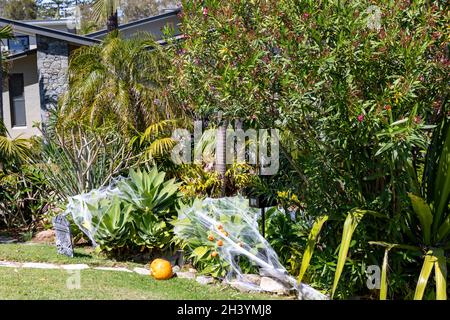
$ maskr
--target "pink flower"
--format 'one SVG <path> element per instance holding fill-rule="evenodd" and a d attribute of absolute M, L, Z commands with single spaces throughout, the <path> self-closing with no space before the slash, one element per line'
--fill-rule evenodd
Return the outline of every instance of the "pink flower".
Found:
<path fill-rule="evenodd" d="M 310 17 L 310 14 L 308 13 L 304 13 L 303 15 L 303 19 L 306 20 Z"/>
<path fill-rule="evenodd" d="M 204 7 L 203 10 L 203 15 L 206 16 L 208 15 L 208 11 L 207 7 Z"/>
<path fill-rule="evenodd" d="M 357 118 L 358 122 L 360 122 L 360 123 L 364 121 L 365 116 L 362 114 L 360 114 Z"/>
<path fill-rule="evenodd" d="M 422 121 L 422 120 L 420 116 L 416 116 L 414 119 L 414 121 L 416 124 L 420 124 Z"/>

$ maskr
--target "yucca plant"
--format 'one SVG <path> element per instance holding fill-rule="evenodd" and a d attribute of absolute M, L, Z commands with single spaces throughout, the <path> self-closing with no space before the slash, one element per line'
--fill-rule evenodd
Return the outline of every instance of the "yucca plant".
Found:
<path fill-rule="evenodd" d="M 387 295 L 387 276 L 388 254 L 391 249 L 400 249 L 414 251 L 424 254 L 424 260 L 413 299 L 422 300 L 430 276 L 433 270 L 435 271 L 436 299 L 441 300 L 447 300 L 447 262 L 446 253 L 450 248 L 450 118 L 444 117 L 443 121 L 435 130 L 432 143 L 428 151 L 425 169 L 420 190 L 416 194 L 410 193 L 409 197 L 412 205 L 412 214 L 406 217 L 407 223 L 411 228 L 411 233 L 415 238 L 413 245 L 406 244 L 393 244 L 382 242 L 372 242 L 372 244 L 385 247 L 385 256 L 382 269 L 382 284 L 380 298 L 385 299 Z"/>
<path fill-rule="evenodd" d="M 380 299 L 387 299 L 387 272 L 389 252 L 394 249 L 413 251 L 423 253 L 425 257 L 415 292 L 414 299 L 422 299 L 431 273 L 434 267 L 435 272 L 436 292 L 436 299 L 447 300 L 447 260 L 445 252 L 450 249 L 449 241 L 450 237 L 450 120 L 445 117 L 441 124 L 437 127 L 433 136 L 433 141 L 427 154 L 426 165 L 422 182 L 422 188 L 412 188 L 416 190 L 422 190 L 420 194 L 409 193 L 413 214 L 406 216 L 406 224 L 410 229 L 410 234 L 415 235 L 417 241 L 412 244 L 394 244 L 383 242 L 370 242 L 370 244 L 382 246 L 385 250 L 382 267 Z M 358 225 L 366 214 L 382 217 L 378 213 L 367 210 L 355 209 L 348 214 L 344 224 L 339 250 L 334 280 L 331 294 L 332 298 L 335 293 L 347 258 L 352 237 Z M 329 216 L 325 215 L 317 219 L 312 228 L 308 240 L 307 247 L 304 253 L 298 281 L 301 282 L 310 263 L 321 230 L 325 222 L 329 220 Z"/>

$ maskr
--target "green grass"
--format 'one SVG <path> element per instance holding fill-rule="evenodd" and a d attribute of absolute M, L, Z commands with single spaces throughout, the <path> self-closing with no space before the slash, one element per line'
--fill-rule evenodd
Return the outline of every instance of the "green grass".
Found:
<path fill-rule="evenodd" d="M 80 289 L 69 289 L 67 283 L 73 283 L 72 280 L 75 275 L 62 270 L 19 269 L 7 268 L 0 268 L 0 300 L 6 300 L 10 299 L 21 300 L 69 300 L 73 299 L 84 300 L 104 300 L 108 299 L 121 300 L 179 300 L 183 299 L 190 300 L 258 300 L 273 299 L 272 296 L 260 294 L 243 294 L 232 289 L 217 285 L 205 286 L 198 284 L 192 280 L 174 278 L 166 281 L 156 281 L 151 278 L 133 273 L 129 273 L 93 270 L 83 270 L 80 274 Z"/>
<path fill-rule="evenodd" d="M 104 255 L 96 253 L 91 247 L 81 247 L 75 248 L 73 258 L 57 254 L 55 246 L 40 244 L 25 243 L 27 244 L 0 244 L 0 260 L 19 262 L 36 262 L 62 264 L 86 264 L 90 266 L 101 266 L 110 267 L 114 266 L 121 267 L 131 267 L 142 266 L 144 265 L 132 262 L 122 262 L 110 259 Z"/>
<path fill-rule="evenodd" d="M 192 280 L 175 278 L 165 281 L 157 281 L 149 277 L 133 273 L 93 270 L 81 270 L 80 275 L 80 289 L 68 290 L 67 283 L 74 275 L 64 270 L 46 269 L 24 269 L 0 268 L 0 299 L 28 299 L 61 300 L 72 299 L 93 300 L 116 299 L 129 299 L 138 300 L 142 299 L 163 300 L 167 299 L 206 300 L 238 300 L 242 299 L 261 300 L 278 298 L 264 294 L 244 294 L 230 288 L 219 285 L 203 286 Z M 131 268 L 135 266 L 143 267 L 143 264 L 113 261 L 89 248 L 76 248 L 74 258 L 57 255 L 55 246 L 37 244 L 0 244 L 0 261 L 29 262 L 35 262 L 61 264 L 86 264 L 92 266 L 119 266 Z"/>

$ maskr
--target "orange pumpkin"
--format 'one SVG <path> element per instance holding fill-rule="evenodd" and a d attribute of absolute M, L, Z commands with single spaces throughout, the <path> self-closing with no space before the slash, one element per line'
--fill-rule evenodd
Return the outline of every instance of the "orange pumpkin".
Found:
<path fill-rule="evenodd" d="M 173 272 L 171 264 L 169 261 L 162 259 L 156 259 L 151 263 L 150 267 L 151 273 L 153 277 L 157 280 L 165 280 L 169 279 L 173 276 Z"/>
<path fill-rule="evenodd" d="M 215 251 L 211 253 L 211 256 L 214 258 L 218 256 L 218 253 Z"/>
<path fill-rule="evenodd" d="M 217 244 L 219 247 L 223 246 L 223 241 L 222 240 L 218 240 L 217 243 Z"/>

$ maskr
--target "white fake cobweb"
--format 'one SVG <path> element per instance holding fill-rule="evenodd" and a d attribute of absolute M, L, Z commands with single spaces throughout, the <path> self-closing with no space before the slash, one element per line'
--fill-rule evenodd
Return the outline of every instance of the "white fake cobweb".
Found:
<path fill-rule="evenodd" d="M 287 271 L 281 264 L 277 255 L 268 242 L 263 238 L 258 229 L 258 221 L 259 213 L 257 209 L 250 208 L 248 199 L 240 197 L 229 198 L 196 200 L 191 207 L 183 207 L 180 211 L 178 219 L 181 223 L 177 223 L 174 231 L 177 236 L 187 242 L 192 241 L 192 237 L 198 237 L 198 231 L 194 228 L 203 228 L 207 235 L 212 235 L 215 241 L 220 239 L 224 244 L 216 247 L 220 257 L 229 264 L 230 269 L 224 281 L 230 283 L 239 284 L 239 286 L 258 291 L 263 290 L 258 286 L 251 283 L 243 274 L 239 265 L 239 257 L 245 257 L 259 268 L 260 274 L 274 278 L 298 291 L 300 299 L 317 300 L 327 299 L 327 297 L 314 289 L 302 283 L 298 284 L 294 278 L 288 275 Z"/>

